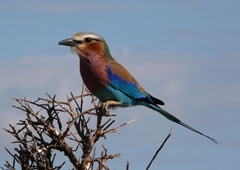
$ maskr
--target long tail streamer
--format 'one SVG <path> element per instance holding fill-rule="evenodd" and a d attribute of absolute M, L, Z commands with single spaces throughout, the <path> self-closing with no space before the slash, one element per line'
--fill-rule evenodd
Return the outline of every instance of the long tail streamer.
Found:
<path fill-rule="evenodd" d="M 218 144 L 218 141 L 215 139 L 211 137 L 206 135 L 199 131 L 184 123 L 174 116 L 168 112 L 164 110 L 158 106 L 157 105 L 149 104 L 149 108 L 150 108 L 158 112 L 164 116 L 168 119 L 185 127 L 203 136 L 204 136 L 212 141 L 216 144 Z"/>

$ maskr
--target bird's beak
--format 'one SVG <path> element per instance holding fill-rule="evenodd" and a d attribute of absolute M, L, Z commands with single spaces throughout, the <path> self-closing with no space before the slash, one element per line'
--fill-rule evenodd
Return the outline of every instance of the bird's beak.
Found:
<path fill-rule="evenodd" d="M 75 46 L 78 44 L 75 42 L 74 42 L 72 38 L 68 38 L 70 39 L 66 39 L 59 42 L 58 45 L 61 45 L 72 46 L 70 47 Z"/>

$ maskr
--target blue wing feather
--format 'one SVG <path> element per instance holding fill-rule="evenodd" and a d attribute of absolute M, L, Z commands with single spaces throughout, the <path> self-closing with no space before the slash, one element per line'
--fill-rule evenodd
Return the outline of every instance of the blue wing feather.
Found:
<path fill-rule="evenodd" d="M 110 83 L 109 85 L 113 87 L 115 89 L 120 91 L 126 95 L 134 99 L 139 100 L 151 102 L 149 96 L 144 92 L 140 91 L 140 90 L 137 85 L 137 82 L 131 82 L 126 80 L 122 77 L 117 74 L 118 73 L 113 73 L 109 65 L 107 65 L 107 74 L 110 81 Z"/>
<path fill-rule="evenodd" d="M 147 93 L 134 78 L 125 68 L 114 60 L 112 60 L 106 64 L 106 72 L 107 74 L 108 84 L 105 88 L 98 92 L 93 95 L 97 96 L 102 102 L 110 101 L 109 100 L 117 101 L 122 103 L 122 106 L 141 105 L 145 105 L 145 103 L 159 104 L 161 105 L 165 104 L 160 100 L 156 98 L 155 98 Z"/>

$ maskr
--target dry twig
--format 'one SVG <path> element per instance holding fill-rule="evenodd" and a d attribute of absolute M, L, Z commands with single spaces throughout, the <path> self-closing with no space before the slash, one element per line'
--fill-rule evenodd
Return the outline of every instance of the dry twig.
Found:
<path fill-rule="evenodd" d="M 105 111 L 96 99 L 83 85 L 81 95 L 75 97 L 71 92 L 71 97 L 67 97 L 67 101 L 63 101 L 57 100 L 55 95 L 53 96 L 46 93 L 47 97 L 45 98 L 39 98 L 33 102 L 24 98 L 25 99 L 12 98 L 19 104 L 12 107 L 22 111 L 26 114 L 26 118 L 20 121 L 14 126 L 9 124 L 10 129 L 3 129 L 12 135 L 17 140 L 11 143 L 19 144 L 14 148 L 14 152 L 12 152 L 6 148 L 5 149 L 13 159 L 12 163 L 6 161 L 3 169 L 15 170 L 21 168 L 25 170 L 35 169 L 50 170 L 57 170 L 62 169 L 66 162 L 69 161 L 75 169 L 84 170 L 93 170 L 95 164 L 97 170 L 110 170 L 110 168 L 106 166 L 106 162 L 110 159 L 120 157 L 121 153 L 113 154 L 108 154 L 108 150 L 104 145 L 100 155 L 97 153 L 96 144 L 100 138 L 106 138 L 107 133 L 115 133 L 120 128 L 136 121 L 134 120 L 127 122 L 115 127 L 109 128 L 116 122 L 110 118 L 117 115 L 113 114 L 110 114 Z M 57 165 L 55 161 L 57 156 L 56 151 L 63 152 L 67 159 Z M 84 109 L 84 98 L 91 97 L 93 107 L 89 109 Z M 157 155 L 171 135 L 171 131 L 168 136 L 153 157 L 146 170 L 148 170 Z M 126 170 L 129 170 L 129 163 L 127 162 Z M 104 117 L 111 117 L 106 120 L 104 120 Z"/>
<path fill-rule="evenodd" d="M 154 155 L 147 167 L 146 170 L 150 170 L 149 169 L 152 163 L 153 162 L 160 151 L 164 146 L 168 139 L 170 138 L 172 129 L 170 129 L 170 131 L 168 135 L 165 139 L 164 141 Z"/>
<path fill-rule="evenodd" d="M 125 123 L 112 129 L 109 129 L 116 120 L 109 119 L 103 123 L 103 117 L 111 117 L 116 115 L 106 113 L 100 106 L 96 104 L 96 98 L 83 87 L 82 94 L 78 96 L 74 96 L 71 92 L 71 98 L 67 97 L 67 101 L 60 101 L 56 99 L 56 96 L 53 97 L 46 93 L 47 98 L 39 98 L 35 101 L 31 101 L 26 99 L 21 99 L 13 98 L 19 105 L 12 106 L 26 113 L 26 119 L 18 121 L 17 126 L 9 125 L 10 129 L 3 129 L 7 132 L 14 136 L 16 140 L 14 143 L 20 144 L 14 148 L 15 152 L 9 151 L 6 147 L 5 149 L 11 156 L 14 159 L 12 163 L 6 161 L 5 168 L 15 170 L 20 166 L 23 169 L 38 169 L 51 170 L 60 169 L 64 166 L 65 161 L 57 165 L 55 164 L 56 156 L 55 151 L 63 152 L 75 169 L 86 170 L 86 169 L 90 170 L 94 164 L 98 165 L 98 169 L 109 169 L 105 164 L 109 159 L 113 159 L 120 156 L 120 154 L 108 154 L 105 146 L 99 157 L 95 157 L 97 153 L 95 144 L 103 137 L 106 138 L 105 134 L 114 132 L 119 128 L 132 122 Z M 92 101 L 93 107 L 84 111 L 83 106 L 84 97 L 91 97 L 93 102 Z M 93 117 L 97 118 L 96 126 L 91 128 L 90 123 Z M 68 122 L 64 121 L 63 117 L 68 116 Z M 76 155 L 82 152 L 81 159 L 76 159 L 81 155 Z M 75 149 L 73 149 L 73 145 L 77 145 Z M 69 141 L 72 141 L 70 146 Z"/>

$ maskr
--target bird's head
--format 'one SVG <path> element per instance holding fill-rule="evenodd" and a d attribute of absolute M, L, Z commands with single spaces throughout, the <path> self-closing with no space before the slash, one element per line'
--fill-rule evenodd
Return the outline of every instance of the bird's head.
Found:
<path fill-rule="evenodd" d="M 70 46 L 72 50 L 73 51 L 77 53 L 80 57 L 85 57 L 90 55 L 88 54 L 100 55 L 104 54 L 106 56 L 110 59 L 111 57 L 110 51 L 104 39 L 99 35 L 94 33 L 82 32 L 78 32 L 72 36 L 72 38 L 67 39 L 63 40 L 58 43 L 60 45 Z"/>

